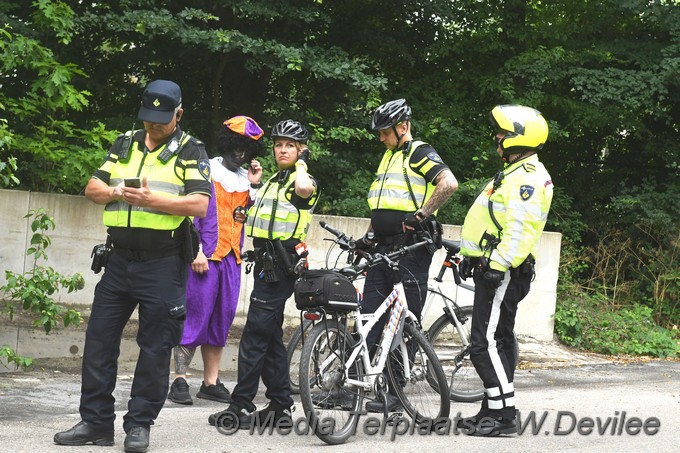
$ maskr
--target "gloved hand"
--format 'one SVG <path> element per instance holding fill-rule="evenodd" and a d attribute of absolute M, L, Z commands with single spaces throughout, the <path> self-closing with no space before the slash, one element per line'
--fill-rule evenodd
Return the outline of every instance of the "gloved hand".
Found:
<path fill-rule="evenodd" d="M 355 241 L 355 247 L 357 250 L 368 251 L 373 247 L 374 243 L 373 238 L 374 240 L 374 234 L 371 232 L 366 234 L 360 238 Z"/>
<path fill-rule="evenodd" d="M 501 285 L 504 278 L 505 273 L 494 269 L 488 269 L 483 275 L 483 279 L 486 286 L 489 290 L 493 291 Z"/>
<path fill-rule="evenodd" d="M 472 277 L 473 273 L 473 267 L 471 266 L 471 262 L 469 258 L 463 258 L 458 264 L 458 269 L 460 277 L 465 281 L 468 277 Z"/>
<path fill-rule="evenodd" d="M 410 214 L 406 214 L 403 220 L 403 224 L 407 227 L 409 227 L 412 229 L 420 229 L 421 227 L 421 221 L 416 217 L 415 213 L 408 213 Z"/>
<path fill-rule="evenodd" d="M 301 161 L 307 163 L 308 160 L 310 155 L 310 151 L 307 147 L 300 152 L 300 153 L 298 157 L 298 161 Z"/>

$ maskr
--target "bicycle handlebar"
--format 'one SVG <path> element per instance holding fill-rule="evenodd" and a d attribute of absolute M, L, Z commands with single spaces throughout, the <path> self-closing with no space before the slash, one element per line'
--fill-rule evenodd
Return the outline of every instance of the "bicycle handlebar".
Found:
<path fill-rule="evenodd" d="M 338 271 L 341 273 L 353 275 L 361 273 L 365 270 L 381 263 L 385 263 L 389 266 L 395 268 L 397 264 L 398 259 L 413 251 L 426 246 L 433 242 L 428 239 L 408 246 L 404 246 L 392 252 L 384 254 L 376 253 L 372 255 L 368 254 L 367 262 L 357 265 L 344 268 Z"/>
<path fill-rule="evenodd" d="M 338 239 L 340 247 L 347 250 L 353 250 L 355 247 L 355 243 L 353 239 L 348 237 L 342 232 L 333 228 L 324 221 L 320 221 L 319 225 L 334 235 Z"/>
<path fill-rule="evenodd" d="M 330 226 L 325 221 L 320 221 L 320 226 L 330 232 L 336 237 L 341 248 L 345 247 L 358 253 L 362 253 L 367 262 L 357 265 L 350 266 L 340 269 L 339 272 L 351 278 L 357 276 L 368 268 L 373 267 L 383 262 L 392 267 L 396 264 L 394 261 L 413 251 L 426 246 L 433 242 L 428 239 L 422 241 L 408 246 L 404 246 L 392 252 L 384 254 L 371 254 L 367 252 L 356 250 L 354 241 L 346 236 L 343 232 L 337 230 Z"/>

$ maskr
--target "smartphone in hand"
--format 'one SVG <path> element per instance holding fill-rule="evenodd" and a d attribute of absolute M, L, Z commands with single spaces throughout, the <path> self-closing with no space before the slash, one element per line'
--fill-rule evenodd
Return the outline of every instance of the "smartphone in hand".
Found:
<path fill-rule="evenodd" d="M 141 188 L 141 180 L 138 176 L 133 178 L 126 178 L 124 179 L 124 183 L 125 187 L 140 188 Z"/>

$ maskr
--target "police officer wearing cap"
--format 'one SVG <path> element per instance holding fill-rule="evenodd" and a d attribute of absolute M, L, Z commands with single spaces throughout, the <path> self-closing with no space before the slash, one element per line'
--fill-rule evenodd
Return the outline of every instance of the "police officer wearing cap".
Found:
<path fill-rule="evenodd" d="M 483 189 L 466 215 L 461 235 L 461 254 L 467 257 L 463 262 L 462 273 L 472 273 L 475 285 L 471 338 L 471 359 L 486 389 L 479 414 L 458 421 L 464 433 L 479 436 L 492 436 L 517 433 L 513 377 L 516 365 L 514 328 L 517 305 L 528 294 L 534 275 L 534 263 L 539 241 L 546 222 L 553 194 L 553 185 L 549 174 L 538 158 L 537 151 L 542 148 L 548 137 L 548 125 L 541 113 L 533 108 L 517 105 L 498 105 L 491 110 L 490 119 L 494 129 L 497 151 L 505 166 Z"/>
<path fill-rule="evenodd" d="M 371 222 L 366 235 L 357 242 L 360 248 L 376 243 L 377 252 L 385 253 L 405 245 L 411 245 L 417 240 L 415 234 L 423 230 L 425 223 L 433 221 L 438 209 L 448 200 L 458 187 L 457 179 L 432 146 L 412 138 L 411 125 L 412 111 L 403 98 L 382 104 L 373 114 L 371 126 L 387 149 L 383 156 L 368 194 L 368 203 L 371 210 Z M 434 251 L 423 248 L 400 259 L 400 272 L 409 309 L 419 318 L 427 291 L 428 272 Z M 373 313 L 393 289 L 392 272 L 385 263 L 368 270 L 364 287 L 362 312 Z M 383 322 L 376 325 L 368 335 L 367 342 L 370 348 L 376 344 L 388 315 L 383 314 Z M 367 403 L 366 409 L 373 412 L 383 412 L 384 403 L 377 400 Z M 389 411 L 398 409 L 400 403 L 391 391 L 387 396 Z"/>
<path fill-rule="evenodd" d="M 247 429 L 258 420 L 263 424 L 268 418 L 278 426 L 292 426 L 291 412 L 294 403 L 290 392 L 287 351 L 283 341 L 283 332 L 282 328 L 285 304 L 293 293 L 296 276 L 291 268 L 304 253 L 304 241 L 318 197 L 317 181 L 307 172 L 309 153 L 308 145 L 309 133 L 301 123 L 293 120 L 285 120 L 276 124 L 272 130 L 273 149 L 278 171 L 259 188 L 254 201 L 247 214 L 246 234 L 253 238 L 256 258 L 254 269 L 254 282 L 246 321 L 239 345 L 238 362 L 238 380 L 231 396 L 232 402 L 226 410 L 210 416 L 207 422 L 227 427 L 237 423 L 239 429 Z M 253 400 L 257 393 L 260 377 L 266 388 L 265 395 L 270 402 L 266 407 L 257 412 Z"/>
<path fill-rule="evenodd" d="M 139 326 L 137 340 L 140 350 L 123 427 L 126 433 L 125 452 L 146 452 L 149 444 L 149 430 L 164 404 L 168 393 L 171 352 L 180 340 L 185 312 L 185 288 L 192 247 L 188 244 L 190 216 L 205 216 L 211 192 L 209 162 L 203 143 L 182 131 L 178 124 L 183 113 L 180 87 L 172 81 L 157 80 L 150 83 L 144 91 L 138 117 L 144 124 L 144 130 L 130 131 L 117 139 L 102 165 L 88 182 L 85 192 L 86 198 L 105 206 L 104 217 L 112 250 L 105 265 L 106 269 L 96 289 L 87 329 L 83 358 L 80 409 L 81 421 L 72 428 L 54 435 L 55 443 L 63 445 L 114 445 L 114 391 L 122 332 L 134 310 L 138 307 Z"/>

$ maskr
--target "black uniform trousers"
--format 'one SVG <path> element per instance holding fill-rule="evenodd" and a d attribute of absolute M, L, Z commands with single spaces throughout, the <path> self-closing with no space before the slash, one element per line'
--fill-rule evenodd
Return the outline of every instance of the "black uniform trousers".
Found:
<path fill-rule="evenodd" d="M 471 360 L 485 387 L 485 395 L 481 406 L 484 411 L 488 410 L 509 419 L 515 419 L 514 374 L 516 363 L 516 339 L 514 333 L 515 320 L 518 303 L 528 294 L 533 274 L 521 274 L 514 269 L 507 271 L 500 287 L 491 292 L 484 283 L 482 270 L 475 269 L 474 275 L 475 291 L 471 332 Z"/>
<path fill-rule="evenodd" d="M 423 247 L 403 257 L 399 262 L 399 274 L 404 287 L 404 291 L 409 310 L 420 320 L 423 306 L 427 295 L 427 288 L 428 274 L 433 255 Z M 394 278 L 392 270 L 385 264 L 381 264 L 368 270 L 364 286 L 361 313 L 373 313 L 393 290 L 394 286 Z M 367 346 L 372 349 L 377 343 L 389 316 L 388 310 L 374 326 L 367 338 Z M 377 245 L 375 252 L 380 253 L 387 253 L 393 250 L 393 246 Z"/>
<path fill-rule="evenodd" d="M 136 340 L 140 348 L 128 408 L 123 425 L 125 432 L 136 426 L 150 428 L 165 403 L 168 392 L 170 365 L 172 348 L 178 344 L 182 335 L 183 321 L 170 317 L 169 308 L 185 305 L 185 290 L 188 266 L 179 255 L 140 261 L 129 260 L 114 251 L 110 256 L 104 273 L 95 290 L 95 296 L 87 328 L 82 367 L 82 383 L 80 407 L 81 418 L 92 426 L 112 431 L 115 418 L 113 392 L 116 384 L 117 368 L 122 332 L 135 308 L 139 305 L 139 327 Z"/>
<path fill-rule="evenodd" d="M 251 412 L 256 410 L 253 400 L 257 394 L 260 378 L 266 388 L 265 397 L 285 409 L 294 405 L 290 389 L 287 351 L 283 341 L 283 328 L 285 302 L 294 292 L 295 277 L 286 275 L 278 269 L 279 282 L 267 283 L 260 274 L 262 267 L 259 263 L 255 267 L 254 287 L 250 297 L 250 304 L 246 321 L 239 345 L 238 362 L 238 380 L 231 396 L 234 404 Z"/>

